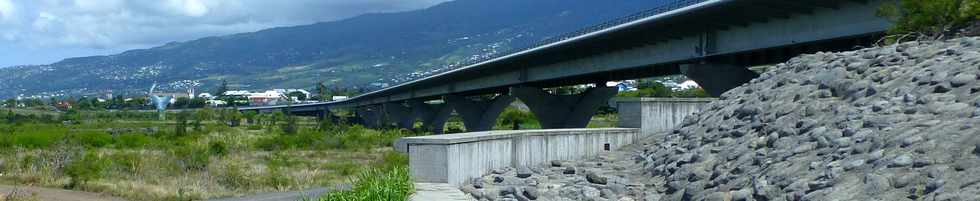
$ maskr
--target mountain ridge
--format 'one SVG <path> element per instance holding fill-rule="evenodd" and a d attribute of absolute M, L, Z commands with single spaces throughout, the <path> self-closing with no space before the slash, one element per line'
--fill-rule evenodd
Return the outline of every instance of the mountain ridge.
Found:
<path fill-rule="evenodd" d="M 200 89 L 207 89 L 227 79 L 241 89 L 286 88 L 308 88 L 319 82 L 338 87 L 371 90 L 381 83 L 393 84 L 444 70 L 450 65 L 487 57 L 515 48 L 519 48 L 558 34 L 575 30 L 660 5 L 663 1 L 622 0 L 615 3 L 574 0 L 563 1 L 557 0 L 526 1 L 514 0 L 487 1 L 479 0 L 456 0 L 419 10 L 391 13 L 373 13 L 336 21 L 266 29 L 253 32 L 214 36 L 181 42 L 172 42 L 152 48 L 129 50 L 113 55 L 68 58 L 52 64 L 0 69 L 0 88 L 14 90 L 0 90 L 0 98 L 21 95 L 94 95 L 113 91 L 117 94 L 137 94 L 154 82 L 165 83 L 162 90 L 179 90 L 194 82 L 202 83 Z"/>

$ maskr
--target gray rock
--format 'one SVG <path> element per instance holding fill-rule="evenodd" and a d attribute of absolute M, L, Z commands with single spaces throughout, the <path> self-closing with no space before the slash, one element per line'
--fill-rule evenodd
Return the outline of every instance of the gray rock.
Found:
<path fill-rule="evenodd" d="M 586 174 L 586 178 L 589 183 L 598 184 L 604 185 L 607 184 L 608 180 L 607 178 L 598 174 L 594 172 L 590 172 Z"/>
<path fill-rule="evenodd" d="M 574 167 L 567 167 L 563 169 L 562 174 L 576 174 L 576 168 Z"/>
<path fill-rule="evenodd" d="M 727 193 L 723 192 L 715 192 L 710 194 L 703 200 L 708 201 L 729 201 L 731 200 L 731 196 Z"/>
<path fill-rule="evenodd" d="M 514 187 L 506 187 L 501 189 L 500 190 L 498 194 L 498 195 L 502 196 L 513 195 L 517 193 L 517 189 Z"/>
<path fill-rule="evenodd" d="M 661 201 L 662 197 L 663 196 L 658 193 L 654 192 L 651 192 L 645 196 L 643 200 L 644 201 Z"/>
<path fill-rule="evenodd" d="M 904 154 L 903 155 L 899 155 L 899 156 L 893 159 L 890 165 L 892 167 L 903 167 L 908 166 L 913 164 L 913 159 L 910 155 Z"/>
<path fill-rule="evenodd" d="M 533 173 L 530 168 L 526 167 L 520 167 L 517 170 L 517 174 L 515 175 L 519 178 L 526 178 L 531 177 Z"/>
<path fill-rule="evenodd" d="M 552 167 L 567 167 L 571 165 L 571 163 L 570 161 L 558 160 L 552 160 L 551 163 Z"/>
<path fill-rule="evenodd" d="M 903 139 L 902 142 L 902 146 L 905 147 L 915 144 L 924 140 L 922 136 L 916 135 L 917 136 L 913 136 Z"/>
<path fill-rule="evenodd" d="M 971 74 L 967 73 L 961 73 L 951 79 L 950 82 L 952 87 L 960 87 L 971 83 L 976 81 L 976 75 Z"/>
<path fill-rule="evenodd" d="M 503 176 L 495 175 L 493 177 L 493 183 L 503 183 L 505 180 Z"/>
<path fill-rule="evenodd" d="M 527 198 L 531 200 L 536 200 L 539 198 L 539 194 L 537 188 L 525 187 L 524 189 L 523 187 L 522 195 Z"/>

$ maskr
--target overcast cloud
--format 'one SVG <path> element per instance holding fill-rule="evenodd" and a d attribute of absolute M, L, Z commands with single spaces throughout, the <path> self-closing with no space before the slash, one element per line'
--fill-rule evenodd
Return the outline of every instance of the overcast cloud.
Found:
<path fill-rule="evenodd" d="M 0 67 L 29 64 L 48 64 L 69 57 L 112 54 L 131 49 L 157 46 L 173 41 L 186 41 L 202 37 L 255 31 L 273 27 L 310 24 L 316 22 L 337 20 L 367 13 L 404 11 L 424 8 L 449 0 L 0 0 Z"/>

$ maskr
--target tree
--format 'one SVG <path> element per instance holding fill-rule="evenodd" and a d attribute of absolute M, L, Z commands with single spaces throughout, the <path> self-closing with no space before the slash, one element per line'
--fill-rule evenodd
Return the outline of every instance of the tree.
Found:
<path fill-rule="evenodd" d="M 214 92 L 214 95 L 217 96 L 223 96 L 225 92 L 226 92 L 229 90 L 227 80 L 222 80 L 222 82 L 217 88 Z"/>
<path fill-rule="evenodd" d="M 207 100 L 203 98 L 197 97 L 199 98 L 195 98 L 191 99 L 190 100 L 188 104 L 188 108 L 205 108 L 203 107 L 207 106 Z"/>
<path fill-rule="evenodd" d="M 889 32 L 894 35 L 901 35 L 911 33 L 917 33 L 931 37 L 937 37 L 953 35 L 953 33 L 969 25 L 980 17 L 980 0 L 901 0 L 892 4 L 886 4 L 877 12 L 881 16 L 888 17 L 895 21 L 895 25 Z"/>
<path fill-rule="evenodd" d="M 325 83 L 321 82 L 317 84 L 317 91 L 319 96 L 319 100 L 323 102 L 330 101 L 331 98 L 329 97 L 328 96 L 327 87 L 323 84 Z"/>
<path fill-rule="evenodd" d="M 188 108 L 190 104 L 191 100 L 189 97 L 177 97 L 172 107 L 175 108 Z"/>
<path fill-rule="evenodd" d="M 3 105 L 8 108 L 13 108 L 17 107 L 17 101 L 18 100 L 10 98 L 12 99 L 6 99 L 8 100 L 4 101 Z"/>
<path fill-rule="evenodd" d="M 299 91 L 294 91 L 287 94 L 287 97 L 296 97 L 297 100 L 301 101 L 305 101 L 308 97 L 303 93 Z"/>
<path fill-rule="evenodd" d="M 187 133 L 187 127 L 189 118 L 191 115 L 191 113 L 187 111 L 183 111 L 179 113 L 178 113 L 176 117 L 175 131 L 175 135 L 178 136 L 185 136 Z"/>

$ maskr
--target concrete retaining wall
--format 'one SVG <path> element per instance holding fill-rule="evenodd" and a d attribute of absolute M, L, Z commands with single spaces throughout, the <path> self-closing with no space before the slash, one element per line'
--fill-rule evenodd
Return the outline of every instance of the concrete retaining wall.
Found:
<path fill-rule="evenodd" d="M 629 99 L 620 99 L 616 100 L 616 106 L 619 112 L 618 126 L 625 128 L 639 128 L 643 134 L 649 135 L 669 131 L 682 122 L 684 118 L 693 113 L 700 111 L 702 107 L 708 103 L 718 99 L 710 98 L 631 98 Z"/>
<path fill-rule="evenodd" d="M 505 167 L 516 167 L 541 165 L 554 160 L 571 160 L 595 156 L 602 151 L 614 150 L 624 145 L 630 144 L 640 137 L 639 129 L 623 128 L 607 128 L 603 129 L 562 129 L 540 130 L 500 131 L 474 132 L 469 133 L 401 138 L 395 145 L 396 149 L 409 154 L 411 172 L 416 182 L 447 183 L 459 186 L 469 179 L 483 176 L 493 169 Z"/>

